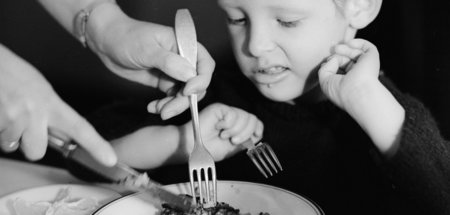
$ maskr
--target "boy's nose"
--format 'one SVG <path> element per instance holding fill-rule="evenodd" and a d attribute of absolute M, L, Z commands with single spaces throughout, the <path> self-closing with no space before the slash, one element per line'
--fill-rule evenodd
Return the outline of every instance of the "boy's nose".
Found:
<path fill-rule="evenodd" d="M 270 51 L 274 48 L 275 44 L 269 31 L 262 27 L 252 27 L 249 33 L 248 42 L 248 50 L 251 55 L 255 57 L 259 57 L 260 56 L 266 52 Z"/>

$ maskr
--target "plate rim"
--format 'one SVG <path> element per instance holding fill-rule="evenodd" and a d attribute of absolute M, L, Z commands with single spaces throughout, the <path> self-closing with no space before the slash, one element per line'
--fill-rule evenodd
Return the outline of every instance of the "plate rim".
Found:
<path fill-rule="evenodd" d="M 302 200 L 307 204 L 319 215 L 325 215 L 325 214 L 321 207 L 316 203 L 307 197 L 301 195 L 283 188 L 272 185 L 255 182 L 246 181 L 224 180 L 217 180 L 218 183 L 232 184 L 236 184 L 255 185 L 287 193 L 288 194 L 296 197 Z M 105 209 L 106 207 L 115 202 L 130 198 L 139 194 L 139 192 L 134 192 L 113 200 L 106 204 L 102 206 L 93 212 L 93 215 L 99 215 L 98 213 Z M 172 186 L 176 187 L 177 185 L 184 184 L 188 184 L 191 182 L 181 182 L 179 183 L 175 183 L 164 185 L 163 186 L 164 189 L 168 189 L 168 187 Z"/>

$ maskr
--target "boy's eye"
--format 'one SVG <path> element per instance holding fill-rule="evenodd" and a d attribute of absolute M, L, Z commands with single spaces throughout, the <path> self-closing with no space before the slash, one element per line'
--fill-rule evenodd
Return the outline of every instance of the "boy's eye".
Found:
<path fill-rule="evenodd" d="M 231 18 L 227 18 L 227 20 L 228 24 L 233 25 L 244 25 L 246 23 L 246 19 L 244 18 L 235 19 Z"/>
<path fill-rule="evenodd" d="M 279 19 L 277 19 L 277 21 L 281 26 L 290 28 L 295 27 L 300 23 L 300 20 L 290 21 L 286 21 Z"/>

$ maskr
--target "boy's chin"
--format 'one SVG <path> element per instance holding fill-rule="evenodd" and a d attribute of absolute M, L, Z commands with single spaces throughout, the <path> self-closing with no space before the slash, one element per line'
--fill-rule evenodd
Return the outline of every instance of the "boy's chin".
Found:
<path fill-rule="evenodd" d="M 304 93 L 302 92 L 288 92 L 281 90 L 272 89 L 268 88 L 259 88 L 259 91 L 267 98 L 273 101 L 279 102 L 292 103 L 293 103 L 294 100 L 299 97 Z"/>

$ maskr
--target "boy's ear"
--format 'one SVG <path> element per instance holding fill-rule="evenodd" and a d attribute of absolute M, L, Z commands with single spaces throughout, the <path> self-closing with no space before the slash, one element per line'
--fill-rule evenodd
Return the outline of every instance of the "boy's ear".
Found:
<path fill-rule="evenodd" d="M 381 8 L 382 0 L 346 0 L 344 4 L 344 8 L 345 14 L 351 26 L 356 29 L 361 29 L 365 27 L 373 21 L 377 16 Z"/>

